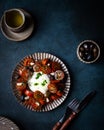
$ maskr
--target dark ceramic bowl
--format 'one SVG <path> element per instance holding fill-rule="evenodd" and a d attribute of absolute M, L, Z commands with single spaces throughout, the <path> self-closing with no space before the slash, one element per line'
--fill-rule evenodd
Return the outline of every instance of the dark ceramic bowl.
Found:
<path fill-rule="evenodd" d="M 100 54 L 100 49 L 97 43 L 91 40 L 85 40 L 81 42 L 78 46 L 77 51 L 77 55 L 80 61 L 84 62 L 85 63 L 93 63 L 94 62 L 99 58 Z"/>

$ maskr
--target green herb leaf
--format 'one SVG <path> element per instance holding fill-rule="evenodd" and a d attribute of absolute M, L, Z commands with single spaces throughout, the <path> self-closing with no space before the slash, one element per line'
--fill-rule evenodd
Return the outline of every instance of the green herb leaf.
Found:
<path fill-rule="evenodd" d="M 40 84 L 43 86 L 45 86 L 47 83 L 47 81 L 45 80 Z"/>
<path fill-rule="evenodd" d="M 36 86 L 40 83 L 34 83 L 35 87 Z"/>
<path fill-rule="evenodd" d="M 39 79 L 40 75 L 41 76 L 43 75 L 41 73 L 37 73 L 36 78 L 37 79 Z"/>

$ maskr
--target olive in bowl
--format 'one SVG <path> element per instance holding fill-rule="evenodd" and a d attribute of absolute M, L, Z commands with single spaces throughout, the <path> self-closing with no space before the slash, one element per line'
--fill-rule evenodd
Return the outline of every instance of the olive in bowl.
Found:
<path fill-rule="evenodd" d="M 77 51 L 77 55 L 80 61 L 84 62 L 85 63 L 93 63 L 94 62 L 99 58 L 100 54 L 100 49 L 97 43 L 91 40 L 85 40 L 81 42 L 78 46 Z"/>

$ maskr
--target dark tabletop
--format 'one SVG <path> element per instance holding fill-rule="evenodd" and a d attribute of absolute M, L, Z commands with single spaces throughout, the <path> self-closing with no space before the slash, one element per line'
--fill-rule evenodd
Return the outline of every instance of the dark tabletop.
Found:
<path fill-rule="evenodd" d="M 12 8 L 22 8 L 29 12 L 32 16 L 34 20 L 35 26 L 34 30 L 31 36 L 25 40 L 19 42 L 11 41 L 4 37 L 4 36 L 0 30 L 0 116 L 4 116 L 10 119 L 14 122 L 19 126 L 20 130 L 51 130 L 54 124 L 58 121 L 65 111 L 65 109 L 69 101 L 75 97 L 82 99 L 85 94 L 95 89 L 97 92 L 96 96 L 93 99 L 88 105 L 78 116 L 67 129 L 74 130 L 104 130 L 104 30 L 103 9 L 101 1 L 83 0 L 23 0 L 0 0 L 0 16 L 1 18 L 5 10 Z M 18 62 L 24 57 L 35 52 L 46 52 L 54 55 L 60 58 L 66 65 L 69 71 L 71 78 L 71 88 L 68 95 L 66 99 L 60 106 L 53 110 L 48 112 L 35 112 L 27 109 L 20 105 L 13 94 L 13 93 L 10 81 L 11 81 L 12 72 Z M 101 55 L 99 59 L 96 63 L 89 64 L 85 64 L 78 60 L 76 53 L 77 46 L 81 42 L 86 39 L 90 39 L 97 42 L 101 49 Z"/>

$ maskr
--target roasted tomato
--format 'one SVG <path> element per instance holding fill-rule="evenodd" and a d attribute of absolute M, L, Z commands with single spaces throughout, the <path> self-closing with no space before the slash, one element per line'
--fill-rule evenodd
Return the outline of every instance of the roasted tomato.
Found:
<path fill-rule="evenodd" d="M 51 101 L 55 100 L 59 98 L 59 96 L 55 94 L 52 94 L 50 97 L 50 101 Z"/>
<path fill-rule="evenodd" d="M 35 63 L 33 67 L 34 72 L 39 72 L 41 70 L 41 66 L 42 66 L 40 61 L 39 61 L 35 62 Z"/>
<path fill-rule="evenodd" d="M 45 74 L 50 74 L 51 72 L 51 67 L 46 65 L 45 66 L 41 66 L 41 71 Z"/>
<path fill-rule="evenodd" d="M 56 70 L 60 70 L 61 68 L 61 67 L 60 63 L 54 61 L 51 63 L 52 71 L 55 72 Z"/>
<path fill-rule="evenodd" d="M 26 89 L 27 85 L 24 81 L 24 79 L 20 78 L 18 79 L 17 80 L 16 85 L 16 89 L 19 91 L 24 91 L 22 90 Z"/>
<path fill-rule="evenodd" d="M 22 90 L 26 89 L 26 84 L 21 82 L 22 83 L 16 83 L 16 89 L 20 91 L 24 91 Z"/>
<path fill-rule="evenodd" d="M 26 96 L 32 97 L 33 96 L 33 92 L 29 90 L 25 90 L 24 93 Z"/>
<path fill-rule="evenodd" d="M 33 97 L 34 95 L 34 99 L 40 103 L 42 105 L 44 105 L 46 103 L 45 99 L 44 94 L 37 90 L 36 92 L 35 90 Z"/>
<path fill-rule="evenodd" d="M 29 57 L 25 59 L 24 62 L 24 66 L 33 66 L 35 62 L 33 58 L 29 58 Z"/>
<path fill-rule="evenodd" d="M 31 109 L 40 110 L 42 106 L 38 101 L 37 101 L 33 98 L 29 98 L 26 102 L 25 100 L 25 104 L 31 106 L 33 108 Z"/>
<path fill-rule="evenodd" d="M 42 62 L 42 65 L 47 65 L 50 61 L 50 59 L 44 59 L 40 62 Z"/>
<path fill-rule="evenodd" d="M 57 80 L 51 80 L 50 82 L 53 84 L 59 83 L 61 81 Z"/>
<path fill-rule="evenodd" d="M 63 95 L 63 92 L 59 90 L 58 90 L 56 94 L 60 97 Z"/>
<path fill-rule="evenodd" d="M 29 77 L 31 74 L 31 72 L 27 69 L 25 68 L 27 67 L 21 67 L 19 70 L 19 74 L 23 79 L 27 81 Z"/>
<path fill-rule="evenodd" d="M 65 76 L 63 71 L 62 70 L 59 70 L 55 71 L 55 79 L 58 80 L 63 80 Z"/>
<path fill-rule="evenodd" d="M 56 93 L 58 89 L 57 88 L 56 84 L 50 83 L 48 86 L 48 90 L 52 93 Z"/>

